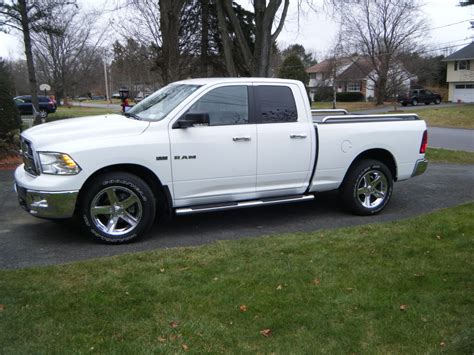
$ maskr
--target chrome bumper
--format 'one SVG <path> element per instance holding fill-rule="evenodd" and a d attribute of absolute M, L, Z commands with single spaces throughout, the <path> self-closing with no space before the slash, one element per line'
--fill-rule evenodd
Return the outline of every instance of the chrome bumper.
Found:
<path fill-rule="evenodd" d="M 14 188 L 18 196 L 19 203 L 26 211 L 34 216 L 42 218 L 69 218 L 73 216 L 79 191 L 66 191 L 56 192 L 29 190 L 15 183 Z"/>
<path fill-rule="evenodd" d="M 416 161 L 415 167 L 411 176 L 413 177 L 416 176 L 423 174 L 426 170 L 428 165 L 428 160 L 424 159 L 423 159 Z"/>

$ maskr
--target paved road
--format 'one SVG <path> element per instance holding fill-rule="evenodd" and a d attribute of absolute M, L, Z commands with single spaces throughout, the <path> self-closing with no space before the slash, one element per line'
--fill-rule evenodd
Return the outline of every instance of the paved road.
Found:
<path fill-rule="evenodd" d="M 457 150 L 460 150 L 474 152 L 474 130 L 465 129 L 449 128 L 428 127 L 429 137 L 429 147 L 433 147 Z"/>
<path fill-rule="evenodd" d="M 424 105 L 410 106 L 412 105 L 406 106 L 401 106 L 397 105 L 397 111 L 401 111 L 405 113 L 407 112 L 410 113 L 427 109 L 440 108 L 445 108 L 457 106 L 459 104 L 451 103 L 442 103 L 439 105 Z M 387 106 L 370 109 L 356 112 L 358 114 L 369 114 L 386 113 L 390 112 L 391 114 L 394 110 L 394 105 L 387 105 Z M 338 105 L 343 106 L 343 102 Z"/>
<path fill-rule="evenodd" d="M 15 195 L 11 188 L 13 171 L 0 171 L 0 268 L 18 268 L 63 263 L 119 254 L 163 248 L 198 245 L 217 241 L 303 231 L 312 231 L 329 228 L 395 220 L 474 200 L 474 166 L 442 165 L 432 165 L 424 175 L 395 185 L 392 201 L 382 214 L 370 217 L 361 217 L 348 214 L 341 210 L 334 192 L 321 194 L 314 201 L 297 204 L 276 206 L 178 217 L 171 221 L 155 223 L 150 233 L 141 240 L 131 244 L 114 246 L 97 244 L 79 232 L 77 222 L 69 222 L 60 224 L 33 218 L 18 207 Z"/>

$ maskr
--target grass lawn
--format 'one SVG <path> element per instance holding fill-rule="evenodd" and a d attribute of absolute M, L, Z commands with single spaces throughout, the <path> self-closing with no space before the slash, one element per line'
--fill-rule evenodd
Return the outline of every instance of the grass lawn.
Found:
<path fill-rule="evenodd" d="M 200 247 L 167 249 L 59 266 L 0 272 L 0 341 L 3 353 L 172 353 L 188 351 L 192 353 L 394 353 L 472 353 L 474 349 L 474 232 L 474 203 L 402 221 L 315 232 L 220 242 Z"/>
<path fill-rule="evenodd" d="M 359 111 L 363 110 L 372 109 L 376 108 L 376 107 L 373 102 L 369 102 L 362 101 L 358 102 L 337 102 L 336 106 L 337 106 L 338 109 L 345 109 L 351 112 Z M 313 102 L 311 106 L 314 109 L 332 109 L 332 102 Z"/>
<path fill-rule="evenodd" d="M 109 113 L 119 113 L 119 110 L 111 108 L 110 109 L 98 108 L 80 107 L 76 106 L 68 107 L 63 107 L 58 107 L 56 112 L 48 115 L 47 122 L 50 122 L 63 119 L 70 118 L 88 116 L 99 115 L 103 115 Z"/>
<path fill-rule="evenodd" d="M 428 126 L 445 127 L 459 128 L 474 129 L 474 105 L 465 104 L 453 107 L 441 108 L 436 108 L 413 111 L 427 122 Z"/>
<path fill-rule="evenodd" d="M 426 157 L 430 162 L 441 163 L 466 164 L 474 164 L 474 153 L 472 152 L 461 151 L 436 148 L 428 148 L 426 153 Z"/>

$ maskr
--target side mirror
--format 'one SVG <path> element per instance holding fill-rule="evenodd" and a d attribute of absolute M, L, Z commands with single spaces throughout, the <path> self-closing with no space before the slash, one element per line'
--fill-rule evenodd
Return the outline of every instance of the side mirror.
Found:
<path fill-rule="evenodd" d="M 207 113 L 188 113 L 177 120 L 173 126 L 174 130 L 176 128 L 186 128 L 193 127 L 196 125 L 206 125 L 208 126 L 210 122 L 209 119 L 209 114 Z"/>

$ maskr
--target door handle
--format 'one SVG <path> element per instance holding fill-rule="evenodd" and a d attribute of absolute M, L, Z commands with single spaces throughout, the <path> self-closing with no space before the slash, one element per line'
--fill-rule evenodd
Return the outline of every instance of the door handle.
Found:
<path fill-rule="evenodd" d="M 251 137 L 249 136 L 241 136 L 239 137 L 233 137 L 233 141 L 235 142 L 239 142 L 250 141 L 251 139 Z"/>
<path fill-rule="evenodd" d="M 307 138 L 307 134 L 290 134 L 290 138 L 293 139 L 303 139 Z"/>

